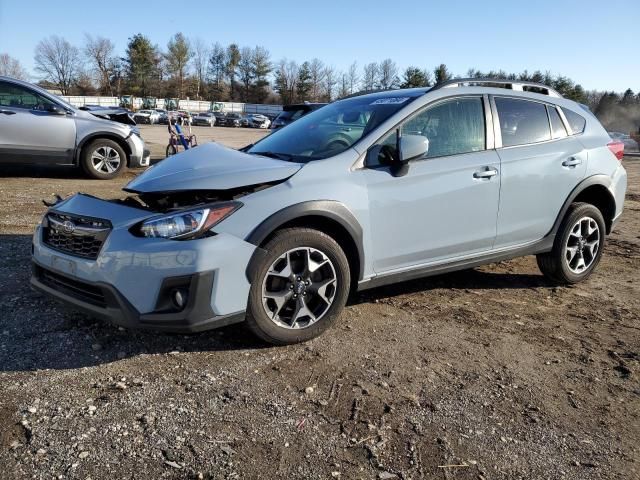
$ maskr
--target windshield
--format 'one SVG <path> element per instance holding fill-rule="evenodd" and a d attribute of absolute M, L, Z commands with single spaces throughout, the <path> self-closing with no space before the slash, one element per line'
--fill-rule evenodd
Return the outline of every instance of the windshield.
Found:
<path fill-rule="evenodd" d="M 247 153 L 264 154 L 278 158 L 300 162 L 327 158 L 339 154 L 352 146 L 396 112 L 407 105 L 417 97 L 398 92 L 398 97 L 364 96 L 338 101 L 316 110 L 259 141 L 249 149 Z"/>

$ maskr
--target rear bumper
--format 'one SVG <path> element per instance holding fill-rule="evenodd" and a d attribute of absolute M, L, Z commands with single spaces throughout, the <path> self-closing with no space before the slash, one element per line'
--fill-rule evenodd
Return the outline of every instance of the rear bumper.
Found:
<path fill-rule="evenodd" d="M 103 282 L 90 282 L 82 281 L 46 268 L 34 261 L 32 276 L 30 281 L 32 288 L 55 298 L 65 304 L 101 320 L 123 327 L 137 329 L 149 329 L 160 331 L 179 333 L 194 333 L 221 327 L 244 321 L 245 311 L 229 315 L 214 315 L 209 300 L 214 281 L 214 272 L 203 272 L 180 278 L 181 283 L 188 286 L 189 293 L 187 304 L 180 312 L 173 311 L 159 300 L 157 310 L 150 313 L 142 314 L 113 286 Z M 166 290 L 170 291 L 171 281 L 165 279 Z"/>
<path fill-rule="evenodd" d="M 612 180 L 610 190 L 614 197 L 616 206 L 614 217 L 612 221 L 611 231 L 614 229 L 622 214 L 624 207 L 624 203 L 626 195 L 627 185 L 627 175 L 626 171 L 622 165 L 620 164 L 612 176 Z"/>

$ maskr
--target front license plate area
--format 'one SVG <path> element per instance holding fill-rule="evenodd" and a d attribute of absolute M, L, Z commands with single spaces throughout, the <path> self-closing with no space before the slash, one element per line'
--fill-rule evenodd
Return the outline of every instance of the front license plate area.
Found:
<path fill-rule="evenodd" d="M 54 256 L 52 260 L 52 268 L 53 268 L 61 273 L 65 273 L 71 275 L 76 275 L 76 262 L 72 260 L 66 259 L 60 257 Z"/>

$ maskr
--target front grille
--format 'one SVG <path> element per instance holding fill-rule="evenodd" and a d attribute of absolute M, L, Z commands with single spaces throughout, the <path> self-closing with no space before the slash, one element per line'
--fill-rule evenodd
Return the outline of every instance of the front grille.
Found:
<path fill-rule="evenodd" d="M 36 276 L 42 283 L 49 287 L 83 301 L 106 309 L 107 304 L 104 293 L 100 288 L 84 282 L 66 277 L 40 267 L 36 265 Z"/>
<path fill-rule="evenodd" d="M 111 229 L 110 221 L 99 219 L 51 212 L 46 215 L 42 225 L 43 237 L 43 243 L 53 249 L 75 256 L 91 259 L 96 259 Z"/>

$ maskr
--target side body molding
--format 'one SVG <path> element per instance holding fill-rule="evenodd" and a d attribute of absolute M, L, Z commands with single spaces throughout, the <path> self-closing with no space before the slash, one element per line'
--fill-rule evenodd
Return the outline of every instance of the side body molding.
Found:
<path fill-rule="evenodd" d="M 321 217 L 338 223 L 350 236 L 357 250 L 360 268 L 357 280 L 361 280 L 363 276 L 364 266 L 363 232 L 360 224 L 356 218 L 344 204 L 331 200 L 314 200 L 291 205 L 271 215 L 254 229 L 245 240 L 249 243 L 258 246 L 273 232 L 284 225 L 299 218 L 308 217 Z M 247 277 L 251 283 L 256 259 L 265 254 L 263 249 L 256 249 L 247 269 Z"/>

